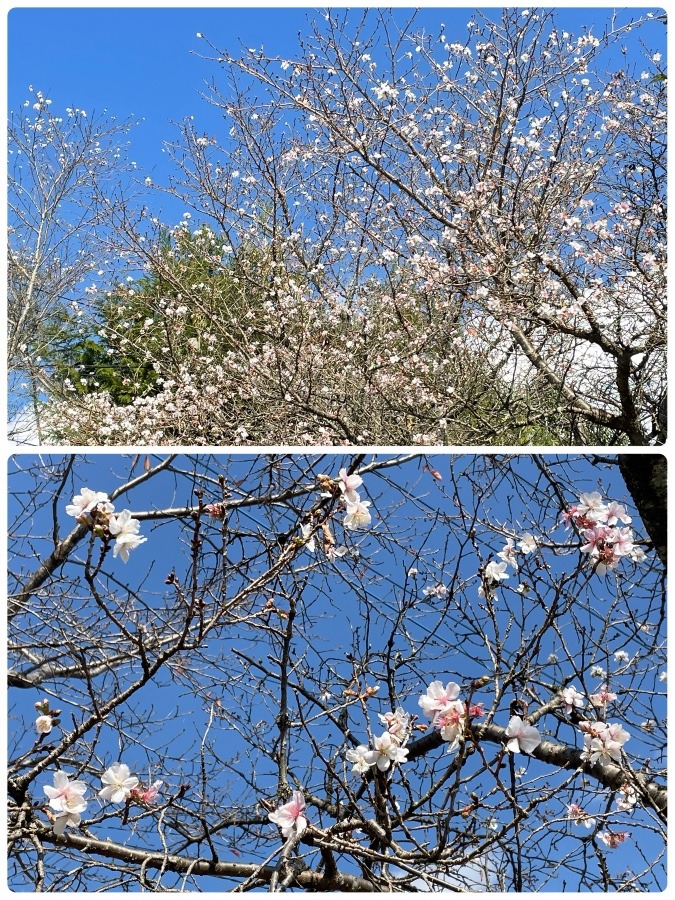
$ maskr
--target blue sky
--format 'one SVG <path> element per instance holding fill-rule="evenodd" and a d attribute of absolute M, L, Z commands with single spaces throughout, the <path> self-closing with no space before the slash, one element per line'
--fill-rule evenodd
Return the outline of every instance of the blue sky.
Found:
<path fill-rule="evenodd" d="M 450 580 L 459 564 L 458 592 L 470 607 L 477 603 L 477 559 L 485 561 L 503 547 L 504 537 L 477 524 L 473 542 L 456 543 L 457 497 L 470 515 L 473 507 L 498 528 L 503 524 L 521 533 L 534 528 L 528 517 L 542 513 L 532 488 L 540 473 L 528 456 L 516 462 L 517 480 L 500 482 L 502 472 L 497 464 L 492 468 L 495 491 L 479 495 L 469 478 L 473 459 L 434 455 L 428 460 L 443 478 L 438 481 L 418 460 L 365 476 L 361 494 L 373 502 L 374 527 L 347 535 L 335 520 L 335 537 L 360 553 L 313 570 L 317 557 L 305 551 L 297 558 L 297 570 L 309 572 L 304 615 L 322 622 L 312 646 L 303 647 L 300 627 L 294 652 L 305 655 L 315 674 L 328 658 L 336 671 L 350 670 L 345 651 L 364 652 L 369 639 L 378 649 L 403 597 L 410 599 L 415 612 L 406 625 L 410 634 L 435 619 L 434 600 L 423 589 Z M 232 754 L 239 748 L 236 733 L 228 728 L 226 716 L 242 716 L 271 723 L 275 713 L 267 698 L 254 696 L 250 709 L 218 680 L 203 679 L 203 691 L 193 691 L 188 681 L 159 679 L 137 699 L 147 711 L 148 734 L 138 743 L 107 726 L 100 735 L 96 752 L 110 765 L 120 754 L 138 775 L 163 776 L 172 789 L 190 775 L 191 762 L 210 707 L 209 691 L 221 692 L 226 717 L 215 722 L 214 735 Z M 147 542 L 132 552 L 128 565 L 108 557 L 103 581 L 117 597 L 142 597 L 151 617 L 167 604 L 166 574 L 174 568 L 181 583 L 188 582 L 190 522 L 143 522 Z M 398 702 L 416 713 L 421 678 L 464 681 L 481 675 L 491 665 L 461 637 L 462 617 L 454 614 L 452 624 L 443 625 L 416 670 L 400 674 Z M 547 573 L 528 562 L 500 588 L 496 614 L 504 627 L 511 617 L 513 626 L 505 646 L 514 653 L 527 631 L 542 620 L 535 604 L 515 591 L 519 579 L 535 578 L 542 605 L 551 602 L 550 578 L 574 570 L 577 554 L 546 554 Z M 627 637 L 629 620 L 603 618 L 614 593 L 613 580 L 583 573 L 564 589 L 578 592 L 577 621 L 586 623 L 585 640 L 605 628 L 606 650 L 592 660 L 613 671 L 612 654 L 621 648 L 633 653 L 639 643 Z M 34 511 L 26 501 L 27 492 L 43 483 L 29 469 L 38 459 L 23 455 L 9 462 L 10 521 L 21 508 L 27 511 L 15 549 L 21 549 L 29 572 L 50 546 L 51 520 L 51 503 Z M 194 503 L 190 471 L 204 471 L 206 457 L 179 458 L 176 473 L 165 473 L 116 501 L 116 511 L 177 507 Z M 133 456 L 93 455 L 77 459 L 72 478 L 56 506 L 61 537 L 73 527 L 64 507 L 82 486 L 111 492 L 131 476 Z M 587 460 L 557 463 L 551 458 L 549 468 L 567 472 L 574 488 L 564 498 L 572 503 L 579 492 L 600 489 L 605 497 L 625 502 L 634 517 L 634 531 L 643 532 L 625 486 L 613 467 L 592 467 Z M 252 532 L 279 533 L 297 522 L 312 500 L 305 497 L 297 503 L 297 515 L 282 507 L 250 511 L 231 523 Z M 625 593 L 626 607 L 642 620 L 654 575 L 624 566 L 619 590 Z M 225 633 L 204 649 L 210 660 L 237 649 L 266 659 L 267 648 L 256 646 L 256 632 L 243 628 L 236 634 Z M 256 482 L 250 473 L 270 459 L 241 453 L 227 470 L 229 485 L 246 478 L 235 490 L 245 493 Z M 85 611 L 88 593 L 80 575 L 87 544 L 83 541 L 61 572 L 70 585 L 68 597 L 80 597 Z M 18 718 L 30 728 L 34 703 L 44 691 L 11 691 L 10 738 Z M 565 542 L 569 536 L 559 525 L 560 503 L 551 493 L 541 521 L 552 543 Z M 347 457 L 315 456 L 303 475 L 309 482 L 318 471 L 334 476 Z M 367 681 L 381 677 L 381 703 L 374 704 L 369 723 L 378 734 L 375 712 L 388 708 L 384 675 L 376 661 Z M 269 795 L 274 789 L 274 779 L 263 760 L 257 760 L 259 790 Z M 609 859 L 612 866 L 640 865 L 639 858 L 629 846 Z M 218 461 L 211 458 L 206 502 L 217 500 Z M 546 716 L 543 727 L 553 727 L 551 739 L 576 740 L 569 726 L 557 726 Z M 355 599 L 355 585 L 369 596 L 373 617 L 368 623 Z M 536 655 L 539 662 L 562 649 L 550 633 Z M 559 622 L 569 648 L 582 638 L 569 620 Z M 570 676 L 570 663 L 563 659 L 547 677 L 558 679 Z M 53 685 L 68 715 L 79 706 L 68 702 L 67 689 Z M 633 734 L 628 750 L 640 757 L 641 735 L 631 727 Z M 218 523 L 204 523 L 203 536 L 217 542 Z M 356 711 L 352 727 L 365 737 L 365 723 Z M 299 749 L 293 761 L 301 773 L 307 764 Z M 543 775 L 545 766 L 532 760 L 529 773 Z M 600 686 L 585 670 L 587 690 Z M 503 708 L 495 720 L 504 726 L 509 716 Z M 646 833 L 640 830 L 646 854 L 651 850 Z M 654 711 L 663 713 L 663 699 L 655 699 Z M 141 456 L 132 474 L 140 475 L 144 463 Z M 58 456 L 51 457 L 54 471 L 63 464 Z M 228 591 L 235 590 L 239 576 L 232 576 Z M 335 738 L 328 728 L 324 736 L 328 744 Z M 601 812 L 595 796 L 590 811 Z M 98 790 L 93 774 L 87 780 Z M 105 823 L 113 834 L 115 821 Z"/>

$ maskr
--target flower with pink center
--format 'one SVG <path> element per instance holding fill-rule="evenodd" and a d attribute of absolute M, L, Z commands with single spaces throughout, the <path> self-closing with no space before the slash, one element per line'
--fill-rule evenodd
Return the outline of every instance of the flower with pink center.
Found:
<path fill-rule="evenodd" d="M 605 706 L 609 703 L 617 699 L 617 695 L 609 691 L 607 684 L 603 684 L 599 689 L 598 693 L 590 695 L 590 699 L 593 705 L 597 707 L 601 706 Z"/>
<path fill-rule="evenodd" d="M 582 531 L 582 535 L 586 543 L 580 547 L 581 552 L 587 553 L 593 556 L 599 556 L 602 550 L 608 537 L 611 533 L 611 529 L 605 525 L 600 524 L 592 528 L 587 528 Z"/>
<path fill-rule="evenodd" d="M 566 714 L 570 714 L 574 708 L 584 708 L 583 694 L 577 690 L 574 686 L 567 686 L 561 690 L 559 694 L 562 705 Z"/>
<path fill-rule="evenodd" d="M 452 702 L 458 698 L 460 691 L 459 685 L 454 682 L 450 682 L 444 687 L 441 681 L 434 681 L 428 686 L 426 694 L 419 698 L 419 705 L 427 716 L 432 720 L 446 707 Z"/>
<path fill-rule="evenodd" d="M 439 729 L 442 739 L 451 743 L 447 752 L 452 752 L 457 746 L 462 735 L 463 737 L 466 718 L 466 705 L 461 701 L 457 700 L 450 703 L 435 717 L 434 722 L 435 727 Z"/>
<path fill-rule="evenodd" d="M 575 803 L 571 803 L 567 808 L 568 812 L 566 817 L 576 825 L 582 825 L 587 828 L 592 828 L 595 824 L 596 819 L 586 814 L 582 807 Z"/>
<path fill-rule="evenodd" d="M 387 712 L 383 714 L 379 714 L 378 717 L 382 723 L 386 726 L 388 731 L 401 744 L 405 739 L 410 725 L 410 714 L 406 713 L 400 706 L 395 712 Z"/>
<path fill-rule="evenodd" d="M 633 532 L 628 526 L 624 528 L 614 528 L 610 537 L 612 544 L 613 552 L 615 556 L 623 556 L 630 555 L 634 549 Z"/>
<path fill-rule="evenodd" d="M 339 487 L 347 501 L 354 503 L 359 503 L 359 495 L 356 490 L 363 482 L 363 479 L 357 474 L 348 475 L 346 468 L 341 468 L 339 471 L 340 483 Z"/>
<path fill-rule="evenodd" d="M 81 820 L 81 813 L 87 808 L 87 801 L 83 798 L 88 788 L 83 782 L 77 781 L 71 782 L 65 772 L 59 770 L 53 776 L 54 786 L 47 785 L 42 788 L 49 799 L 49 807 L 56 812 L 56 816 L 50 814 L 54 833 L 60 836 L 64 833 L 66 827 L 75 827 L 79 825 Z"/>
<path fill-rule="evenodd" d="M 470 718 L 479 718 L 485 716 L 485 710 L 483 701 L 478 703 L 470 704 L 468 714 Z"/>
<path fill-rule="evenodd" d="M 623 745 L 629 740 L 630 734 L 624 730 L 619 723 L 590 723 L 580 723 L 580 729 L 584 734 L 584 750 L 582 754 L 584 758 L 589 759 L 591 763 L 599 763 L 604 766 L 613 763 L 621 763 L 621 754 Z M 587 727 L 582 728 L 582 724 Z"/>
<path fill-rule="evenodd" d="M 610 849 L 614 849 L 620 845 L 630 836 L 628 832 L 617 832 L 613 833 L 606 831 L 597 833 L 597 838 L 607 845 Z"/>
<path fill-rule="evenodd" d="M 627 514 L 625 508 L 621 505 L 614 501 L 612 501 L 607 508 L 607 524 L 611 526 L 615 525 L 620 521 L 627 525 L 632 522 L 632 517 Z"/>
<path fill-rule="evenodd" d="M 301 835 L 305 830 L 307 826 L 307 820 L 304 814 L 305 808 L 305 802 L 302 792 L 298 791 L 293 791 L 291 800 L 287 803 L 279 807 L 276 811 L 269 813 L 268 818 L 281 829 L 282 836 L 286 838 L 293 834 Z"/>
<path fill-rule="evenodd" d="M 163 784 L 163 780 L 156 780 L 150 785 L 146 787 L 139 785 L 132 789 L 130 795 L 130 799 L 147 805 L 154 803 L 157 799 L 160 789 Z"/>
<path fill-rule="evenodd" d="M 608 508 L 599 492 L 595 491 L 591 493 L 581 493 L 577 510 L 580 515 L 595 522 L 607 522 Z"/>
<path fill-rule="evenodd" d="M 509 739 L 506 745 L 507 750 L 511 752 L 520 752 L 530 754 L 541 742 L 540 736 L 536 728 L 525 723 L 521 717 L 517 716 L 512 716 L 505 731 L 505 736 Z"/>

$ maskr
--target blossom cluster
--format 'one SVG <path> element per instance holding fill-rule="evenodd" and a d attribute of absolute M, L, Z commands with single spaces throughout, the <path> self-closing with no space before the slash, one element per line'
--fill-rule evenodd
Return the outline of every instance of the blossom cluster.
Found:
<path fill-rule="evenodd" d="M 618 723 L 610 723 L 599 721 L 581 721 L 578 726 L 584 737 L 584 749 L 582 754 L 583 758 L 587 759 L 592 763 L 598 762 L 603 765 L 614 763 L 620 764 L 623 745 L 629 740 L 630 734 Z"/>
<path fill-rule="evenodd" d="M 347 513 L 343 523 L 345 528 L 353 530 L 370 525 L 372 518 L 368 508 L 370 501 L 362 501 L 356 488 L 362 486 L 363 480 L 358 474 L 348 475 L 346 468 L 340 468 L 339 473 L 339 486 L 346 505 Z"/>
<path fill-rule="evenodd" d="M 482 572 L 482 582 L 478 589 L 478 596 L 484 597 L 491 592 L 494 587 L 509 577 L 507 570 L 509 565 L 517 572 L 519 568 L 517 557 L 518 553 L 530 554 L 537 549 L 537 543 L 532 533 L 527 533 L 516 543 L 513 538 L 508 538 L 505 545 L 497 555 L 500 561 L 492 560 L 485 566 Z"/>
<path fill-rule="evenodd" d="M 113 557 L 119 556 L 126 564 L 130 552 L 148 539 L 139 534 L 140 521 L 133 518 L 130 511 L 125 509 L 115 516 L 115 507 L 110 501 L 107 493 L 94 491 L 86 487 L 73 497 L 72 503 L 66 506 L 66 513 L 75 517 L 79 523 L 87 524 L 95 533 L 105 539 L 114 538 Z"/>
<path fill-rule="evenodd" d="M 89 788 L 82 780 L 70 781 L 69 777 L 62 769 L 53 774 L 53 786 L 47 784 L 42 788 L 49 799 L 49 808 L 56 814 L 51 816 L 53 832 L 61 837 L 67 827 L 77 827 L 81 820 L 81 814 L 86 810 L 88 803 L 84 796 Z M 144 804 L 155 802 L 163 782 L 159 780 L 147 786 L 141 785 L 138 778 L 131 775 L 128 765 L 116 761 L 101 777 L 103 787 L 97 794 L 101 800 L 116 803 L 138 802 Z"/>
<path fill-rule="evenodd" d="M 373 739 L 373 750 L 366 745 L 360 745 L 355 748 L 350 748 L 346 753 L 346 759 L 353 764 L 352 771 L 363 775 L 372 767 L 384 772 L 398 763 L 404 762 L 409 754 L 409 750 L 404 745 L 407 741 L 410 731 L 411 716 L 399 707 L 396 711 L 378 715 L 379 720 L 387 728 L 380 736 Z"/>
<path fill-rule="evenodd" d="M 632 529 L 628 527 L 632 520 L 623 506 L 614 501 L 606 503 L 599 492 L 595 491 L 590 493 L 582 493 L 579 498 L 579 502 L 563 512 L 563 521 L 568 525 L 572 524 L 577 528 L 584 542 L 581 547 L 581 552 L 588 554 L 590 563 L 595 571 L 602 575 L 609 570 L 616 568 L 622 558 L 627 557 L 635 562 L 641 562 L 645 557 L 644 551 L 635 544 Z M 622 522 L 624 527 L 619 527 Z"/>

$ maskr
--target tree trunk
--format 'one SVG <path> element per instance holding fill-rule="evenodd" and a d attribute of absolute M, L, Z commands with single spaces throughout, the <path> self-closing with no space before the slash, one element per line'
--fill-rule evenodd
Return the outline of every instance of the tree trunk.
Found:
<path fill-rule="evenodd" d="M 656 551 L 665 567 L 667 563 L 667 462 L 664 456 L 656 454 L 641 454 L 626 454 L 619 457 L 620 470 Z"/>

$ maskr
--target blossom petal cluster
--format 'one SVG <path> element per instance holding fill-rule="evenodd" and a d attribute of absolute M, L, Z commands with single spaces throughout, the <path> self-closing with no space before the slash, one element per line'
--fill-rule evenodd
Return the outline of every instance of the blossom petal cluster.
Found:
<path fill-rule="evenodd" d="M 519 716 L 512 716 L 505 731 L 505 736 L 509 739 L 505 747 L 511 752 L 519 752 L 529 754 L 541 743 L 541 738 L 537 729 L 533 726 L 529 725 Z"/>
<path fill-rule="evenodd" d="M 615 569 L 625 556 L 635 562 L 641 562 L 645 556 L 644 551 L 635 544 L 632 529 L 628 527 L 632 520 L 623 506 L 614 501 L 605 503 L 600 492 L 594 492 L 580 494 L 579 502 L 563 512 L 562 519 L 568 526 L 572 524 L 578 529 L 583 542 L 580 548 L 581 552 L 588 555 L 590 564 L 598 574 L 603 575 L 609 570 Z M 624 523 L 622 528 L 618 523 Z"/>
<path fill-rule="evenodd" d="M 432 726 L 438 730 L 443 740 L 449 743 L 448 753 L 453 752 L 457 747 L 465 734 L 467 719 L 479 717 L 485 714 L 482 704 L 472 704 L 467 710 L 467 703 L 459 699 L 460 687 L 456 682 L 449 682 L 445 685 L 439 680 L 430 683 L 424 695 L 419 698 L 419 704 L 425 714 L 431 721 Z"/>
<path fill-rule="evenodd" d="M 578 727 L 584 736 L 584 748 L 582 756 L 592 763 L 600 762 L 603 766 L 613 763 L 620 764 L 623 745 L 629 740 L 630 734 L 618 723 L 610 723 L 598 721 L 585 721 L 580 722 Z"/>
<path fill-rule="evenodd" d="M 573 686 L 570 685 L 562 689 L 559 693 L 560 701 L 565 713 L 568 715 L 575 709 L 580 709 L 585 706 L 584 695 Z"/>
<path fill-rule="evenodd" d="M 130 552 L 148 539 L 139 534 L 140 521 L 133 518 L 130 511 L 126 509 L 114 516 L 115 509 L 105 492 L 97 492 L 85 487 L 73 498 L 72 503 L 66 506 L 66 513 L 75 517 L 78 522 L 85 524 L 102 536 L 106 534 L 115 538 L 113 556 L 121 558 L 124 563 L 128 562 Z"/>
<path fill-rule="evenodd" d="M 583 826 L 588 829 L 593 828 L 597 820 L 585 812 L 582 807 L 575 803 L 571 803 L 567 808 L 567 818 L 574 824 L 578 826 Z"/>
<path fill-rule="evenodd" d="M 103 800 L 115 803 L 123 803 L 131 797 L 132 793 L 137 787 L 139 783 L 139 779 L 135 776 L 131 776 L 129 766 L 120 762 L 116 762 L 111 767 L 106 770 L 101 778 L 102 784 L 105 786 L 99 791 L 98 796 Z"/>
<path fill-rule="evenodd" d="M 404 745 L 407 741 L 410 733 L 411 717 L 401 706 L 394 711 L 378 714 L 381 723 L 385 725 L 387 730 L 381 735 L 373 739 L 373 749 L 366 745 L 361 745 L 347 750 L 345 755 L 348 762 L 352 763 L 352 772 L 363 775 L 372 767 L 376 767 L 379 771 L 386 771 L 395 765 L 406 761 L 409 751 Z"/>
<path fill-rule="evenodd" d="M 307 827 L 307 820 L 305 814 L 305 803 L 303 795 L 301 791 L 293 791 L 291 800 L 279 807 L 268 815 L 269 820 L 273 823 L 278 825 L 282 832 L 282 836 L 286 838 L 294 834 L 301 835 Z"/>
<path fill-rule="evenodd" d="M 80 824 L 82 812 L 86 811 L 87 801 L 83 798 L 88 788 L 85 783 L 77 780 L 71 782 L 65 771 L 59 770 L 53 774 L 53 786 L 47 785 L 42 788 L 49 799 L 49 806 L 56 814 L 53 820 L 53 833 L 62 836 L 66 827 L 75 827 Z"/>
<path fill-rule="evenodd" d="M 346 504 L 346 515 L 343 523 L 345 528 L 353 530 L 371 525 L 372 517 L 368 509 L 371 501 L 362 501 L 356 489 L 362 484 L 362 478 L 356 474 L 348 475 L 345 467 L 339 469 L 339 487 Z"/>

